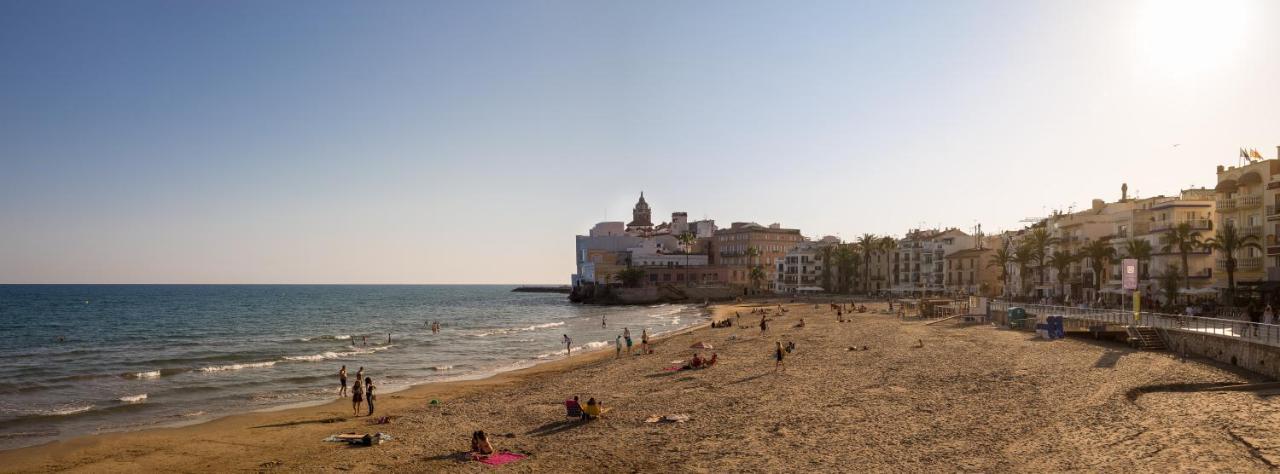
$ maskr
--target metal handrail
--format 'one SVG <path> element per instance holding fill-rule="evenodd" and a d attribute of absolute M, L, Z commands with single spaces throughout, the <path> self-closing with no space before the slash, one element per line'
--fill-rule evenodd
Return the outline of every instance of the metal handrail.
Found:
<path fill-rule="evenodd" d="M 1280 325 L 1259 323 L 1247 321 L 1142 311 L 1137 321 L 1134 320 L 1133 312 L 1125 310 L 1014 303 L 1003 301 L 993 301 L 990 306 L 992 311 L 1007 312 L 1009 307 L 1021 307 L 1029 314 L 1044 314 L 1116 325 L 1134 325 L 1235 339 L 1276 347 L 1280 347 Z"/>

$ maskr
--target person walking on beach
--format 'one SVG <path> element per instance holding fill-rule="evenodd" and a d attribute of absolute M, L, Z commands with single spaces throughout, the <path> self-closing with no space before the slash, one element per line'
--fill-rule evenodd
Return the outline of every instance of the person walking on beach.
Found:
<path fill-rule="evenodd" d="M 615 352 L 616 350 L 615 358 L 620 358 L 621 351 L 622 347 L 622 336 L 618 335 L 615 339 Z"/>
<path fill-rule="evenodd" d="M 353 415 L 358 417 L 361 406 L 364 399 L 364 392 L 361 380 L 358 376 L 354 382 L 352 388 Z"/>
<path fill-rule="evenodd" d="M 776 341 L 776 345 L 774 357 L 775 359 L 775 374 L 780 370 L 785 372 L 785 367 L 783 363 L 784 359 L 784 350 L 780 341 Z"/>
<path fill-rule="evenodd" d="M 624 327 L 624 331 L 623 336 L 626 344 L 628 356 L 632 354 L 632 350 L 633 342 L 628 327 Z"/>
<path fill-rule="evenodd" d="M 571 339 L 567 334 L 563 334 L 563 342 L 565 343 L 566 347 L 566 356 L 570 356 L 571 354 Z"/>
<path fill-rule="evenodd" d="M 340 381 L 340 398 L 345 398 L 347 395 L 347 373 L 346 366 L 342 365 L 338 374 Z"/>
<path fill-rule="evenodd" d="M 762 336 L 767 330 L 767 320 L 764 315 L 762 315 L 761 320 L 759 324 L 761 331 Z"/>
<path fill-rule="evenodd" d="M 372 416 L 374 412 L 374 406 L 375 396 L 374 391 L 375 387 L 370 378 L 366 377 L 364 380 L 365 384 L 365 397 L 368 408 L 367 415 Z"/>
<path fill-rule="evenodd" d="M 650 352 L 649 345 L 649 336 L 647 332 L 647 327 L 642 330 L 642 354 L 647 354 Z"/>

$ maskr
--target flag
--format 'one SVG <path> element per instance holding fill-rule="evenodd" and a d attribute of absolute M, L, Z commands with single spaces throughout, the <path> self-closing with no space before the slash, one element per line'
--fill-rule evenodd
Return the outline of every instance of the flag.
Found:
<path fill-rule="evenodd" d="M 1251 149 L 1250 152 L 1251 157 L 1259 160 L 1263 159 L 1262 155 L 1255 149 Z"/>
<path fill-rule="evenodd" d="M 1244 148 L 1239 148 L 1240 156 L 1242 158 L 1248 159 L 1249 155 L 1248 154 Z"/>

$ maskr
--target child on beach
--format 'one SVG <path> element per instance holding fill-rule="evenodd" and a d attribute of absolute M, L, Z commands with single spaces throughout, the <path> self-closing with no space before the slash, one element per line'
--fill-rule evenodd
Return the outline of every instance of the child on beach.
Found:
<path fill-rule="evenodd" d="M 759 325 L 761 330 L 761 333 L 764 334 L 767 330 L 767 322 L 766 318 L 762 315 L 761 320 Z"/>
<path fill-rule="evenodd" d="M 364 390 L 360 378 L 357 377 L 352 387 L 352 391 L 353 415 L 357 417 L 364 399 Z"/>
<path fill-rule="evenodd" d="M 618 335 L 615 339 L 615 352 L 616 350 L 615 358 L 620 358 L 621 351 L 622 347 L 622 336 Z"/>
<path fill-rule="evenodd" d="M 347 395 L 347 373 L 346 366 L 342 365 L 338 374 L 340 381 L 340 398 L 345 398 Z"/>
<path fill-rule="evenodd" d="M 624 331 L 623 336 L 625 340 L 628 355 L 631 355 L 632 351 L 633 342 L 628 328 L 624 326 Z"/>
<path fill-rule="evenodd" d="M 492 454 L 494 451 L 484 431 L 477 431 L 473 433 L 471 444 L 471 449 L 470 454 L 472 454 L 473 458 L 478 458 Z"/>
<path fill-rule="evenodd" d="M 368 408 L 368 416 L 372 416 L 374 412 L 374 403 L 375 399 L 374 390 L 375 388 L 370 378 L 366 377 L 364 380 L 365 384 L 365 397 Z"/>
<path fill-rule="evenodd" d="M 775 374 L 780 369 L 785 373 L 785 368 L 783 364 L 784 356 L 784 350 L 780 341 L 776 341 L 775 358 Z"/>

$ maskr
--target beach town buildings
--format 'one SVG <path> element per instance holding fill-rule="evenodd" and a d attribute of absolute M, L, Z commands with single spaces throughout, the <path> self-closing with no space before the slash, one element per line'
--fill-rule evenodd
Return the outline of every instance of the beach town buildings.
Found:
<path fill-rule="evenodd" d="M 945 256 L 956 251 L 976 247 L 974 237 L 958 229 L 951 228 L 946 230 L 932 229 L 913 229 L 899 240 L 893 254 L 891 291 L 903 294 L 940 294 L 947 291 L 945 279 Z"/>
<path fill-rule="evenodd" d="M 953 295 L 968 295 L 994 297 L 1003 293 L 1003 283 L 1000 278 L 1000 269 L 989 265 L 1001 241 L 999 236 L 984 237 L 978 234 L 973 240 L 974 248 L 960 249 L 944 255 L 945 287 L 946 292 Z"/>
<path fill-rule="evenodd" d="M 779 293 L 809 293 L 832 292 L 836 281 L 840 278 L 839 269 L 831 260 L 834 249 L 841 244 L 839 238 L 828 236 L 816 241 L 803 241 L 787 252 L 783 257 L 776 259 L 773 284 L 773 291 Z"/>
<path fill-rule="evenodd" d="M 730 227 L 716 231 L 710 245 L 712 263 L 717 264 L 743 267 L 743 271 L 750 272 L 751 268 L 760 267 L 764 274 L 762 280 L 754 282 L 752 286 L 762 290 L 768 290 L 777 277 L 776 260 L 785 257 L 785 254 L 803 242 L 800 230 L 784 228 L 777 223 L 765 226 L 752 222 L 733 222 Z"/>
<path fill-rule="evenodd" d="M 1234 227 L 1238 234 L 1252 244 L 1234 252 L 1235 264 L 1234 279 L 1239 292 L 1241 287 L 1267 292 L 1271 292 L 1280 280 L 1280 244 L 1276 241 L 1280 232 L 1280 213 L 1277 206 L 1280 202 L 1280 147 L 1276 147 L 1278 159 L 1261 159 L 1239 166 L 1217 166 L 1217 184 L 1214 189 L 1218 213 L 1213 221 L 1220 231 L 1226 226 Z M 1215 269 L 1214 286 L 1221 290 L 1228 289 L 1227 254 L 1215 254 Z"/>

